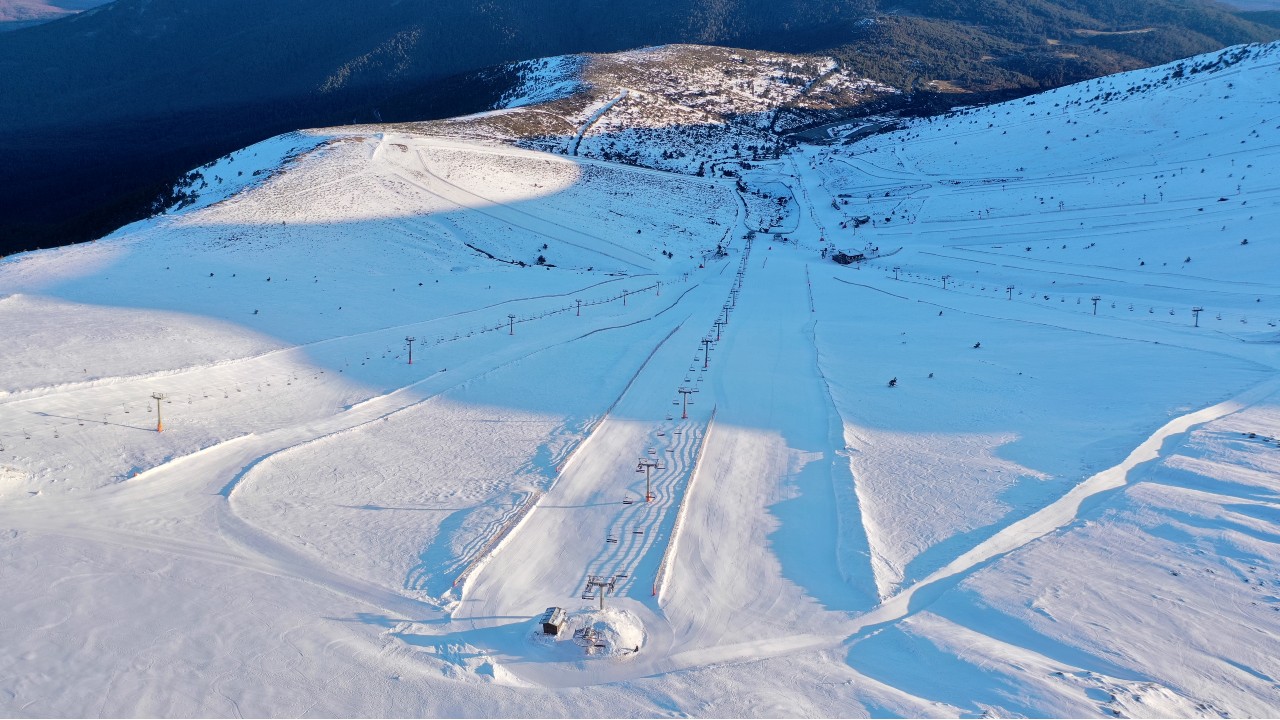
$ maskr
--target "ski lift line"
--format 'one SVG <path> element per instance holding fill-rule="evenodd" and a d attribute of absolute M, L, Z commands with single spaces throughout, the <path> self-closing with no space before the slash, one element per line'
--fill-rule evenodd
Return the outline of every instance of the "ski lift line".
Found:
<path fill-rule="evenodd" d="M 1051 269 L 1034 268 L 1016 264 L 989 262 L 922 250 L 918 254 L 942 258 L 948 260 L 1006 268 L 1039 275 L 1053 275 L 1119 285 L 1128 287 L 1137 284 L 1126 280 Z M 1259 287 L 1258 291 L 1225 290 L 1208 288 L 1191 288 L 1151 283 L 1141 283 L 1142 287 L 1173 290 L 1190 293 L 1212 293 L 1255 297 L 1259 295 L 1280 298 L 1274 287 L 1257 283 L 1241 283 L 1231 282 L 1232 286 L 1249 285 Z M 988 253 L 1004 259 L 1041 264 L 1076 265 L 1060 261 L 1026 257 L 1001 253 Z M 1194 276 L 1181 276 L 1216 285 L 1227 284 L 1222 281 Z M 1102 268 L 1124 273 L 1134 271 L 1122 268 L 1114 268 L 1107 266 L 1085 266 L 1096 269 Z M 967 252 L 979 253 L 984 251 L 963 247 L 957 247 Z M 1159 275 L 1174 275 L 1163 272 Z"/>
<path fill-rule="evenodd" d="M 485 550 L 469 563 L 454 581 L 453 586 L 465 585 L 466 580 L 485 565 L 502 547 L 505 543 L 528 518 L 545 493 L 541 491 L 534 491 L 528 496 L 528 500 L 512 518 L 488 543 Z M 584 429 L 583 437 L 570 450 L 556 468 L 556 480 L 579 457 L 580 452 L 595 435 L 595 431 L 610 415 L 657 352 L 683 326 L 683 322 L 672 329 L 662 340 L 657 343 L 610 406 L 590 425 Z M 695 288 L 689 288 L 672 305 L 677 304 L 686 294 Z M 554 487 L 555 479 L 547 489 Z"/>
<path fill-rule="evenodd" d="M 71 391 L 115 385 L 122 383 L 153 380 L 218 369 L 222 369 L 286 353 L 295 352 L 361 337 L 374 336 L 387 333 L 400 333 L 434 323 L 520 302 L 576 295 L 585 290 L 616 282 L 625 282 L 628 278 L 610 278 L 570 292 L 515 298 L 481 307 L 459 311 L 426 320 L 394 325 L 277 348 L 253 355 L 201 364 L 183 368 L 161 370 L 131 375 L 119 375 L 63 384 L 56 387 L 42 387 L 28 388 L 12 392 L 0 390 L 0 396 L 6 403 L 26 400 L 55 393 L 61 394 Z M 448 340 L 437 340 L 433 344 L 440 344 Z M 652 289 L 656 283 L 646 289 Z"/>
<path fill-rule="evenodd" d="M 632 500 L 632 488 L 628 487 L 623 505 L 636 506 L 612 523 L 608 530 L 608 539 L 588 564 L 589 574 L 609 574 L 615 568 L 630 568 L 650 553 L 657 544 L 664 541 L 664 526 L 676 520 L 667 511 L 676 504 L 672 499 L 678 496 L 678 486 L 689 474 L 695 463 L 694 454 L 699 437 L 698 431 L 685 422 L 676 426 L 685 430 L 684 437 L 677 434 L 671 447 L 667 448 L 669 459 L 660 461 L 655 457 L 642 457 L 636 470 L 639 474 L 646 462 L 658 467 L 652 474 L 652 483 L 646 481 L 646 489 L 652 484 L 653 501 Z M 645 443 L 646 451 L 658 449 L 649 445 L 655 441 L 655 434 L 650 434 Z M 620 588 L 620 595 L 629 588 L 632 580 L 627 580 L 626 587 Z M 652 433 L 664 432 L 656 427 Z"/>
<path fill-rule="evenodd" d="M 230 361 L 222 363 L 216 363 L 212 366 L 193 368 L 189 368 L 177 371 L 166 371 L 138 377 L 152 380 L 155 376 L 165 375 L 172 375 L 195 370 L 209 369 L 209 367 L 228 364 L 231 362 L 238 362 L 255 358 L 243 358 L 234 361 Z M 536 317 L 519 318 L 519 322 L 525 322 L 543 317 L 560 312 L 565 312 L 573 307 L 568 307 L 552 312 L 545 313 Z M 493 325 L 495 326 L 481 328 L 477 331 L 474 330 L 467 333 L 465 337 L 470 337 L 476 332 L 483 332 L 503 329 L 501 325 Z M 103 384 L 107 381 L 113 382 L 118 382 L 119 378 L 106 378 L 95 381 L 91 381 L 85 385 Z M 432 344 L 437 345 L 443 344 L 452 341 L 442 336 L 435 340 Z M 656 282 L 636 292 L 639 292 L 657 288 L 660 283 Z M 283 348 L 272 352 L 279 352 L 292 350 L 302 346 L 295 346 L 291 348 Z M 461 333 L 457 333 L 452 340 L 459 340 L 465 336 Z M 344 338 L 328 338 L 320 342 L 330 342 Z M 228 397 L 229 390 L 223 388 L 224 400 Z M 359 334 L 368 334 L 376 332 L 382 332 L 382 329 Z M 367 354 L 365 359 L 372 359 L 372 354 Z M 623 296 L 619 295 L 608 300 L 615 300 Z M 456 313 L 455 315 L 465 314 L 472 311 L 465 311 L 462 313 Z M 97 420 L 89 419 L 96 425 L 99 421 Z M 286 384 L 292 384 L 291 380 L 286 379 Z M 616 282 L 616 280 L 603 281 L 606 282 Z M 194 403 L 194 396 L 190 401 Z M 299 379 L 293 376 L 292 380 Z M 595 285 L 604 284 L 603 282 Z M 385 356 L 380 359 L 386 359 Z"/>
<path fill-rule="evenodd" d="M 431 346 L 438 346 L 450 342 L 470 337 L 477 333 L 493 332 L 515 324 L 528 322 L 568 312 L 572 310 L 577 311 L 581 306 L 576 303 L 573 305 L 545 311 L 539 314 L 512 318 L 506 323 L 497 324 L 492 326 L 484 326 L 478 329 L 469 331 L 464 335 L 459 332 L 452 338 L 439 337 L 431 343 Z M 620 295 L 582 303 L 589 306 L 610 303 L 626 297 L 625 296 L 657 289 L 662 284 L 658 281 L 653 284 L 635 291 L 626 291 Z"/>
<path fill-rule="evenodd" d="M 1074 314 L 1090 314 L 1086 309 L 1092 306 L 1084 305 L 1084 299 L 1092 300 L 1090 296 L 1056 292 L 1048 293 L 1049 297 L 1045 298 L 1046 293 L 1042 291 L 1025 291 L 1029 294 L 1024 297 L 1008 298 L 1027 307 L 1033 307 Z M 1150 309 L 1142 315 L 1184 317 L 1178 311 L 1179 307 L 1187 312 L 1193 312 L 1185 304 L 1169 307 L 1169 305 L 1152 303 L 1148 300 L 1139 301 L 1138 305 L 1146 305 Z M 1111 298 L 1100 298 L 1100 300 L 1109 300 L 1113 311 L 1102 316 L 1107 318 L 1129 321 L 1134 320 L 1121 313 L 1133 312 L 1133 303 L 1121 297 Z M 1248 325 L 1250 313 L 1213 311 L 1215 316 L 1209 323 L 1229 320 Z M 1256 322 L 1264 323 L 1269 327 L 1280 327 L 1280 318 L 1269 317 L 1264 314 L 1252 314 Z M 892 294 L 874 287 L 846 281 L 839 278 L 832 278 L 846 284 L 855 285 Z M 1181 326 L 1185 323 L 1165 320 L 1161 320 L 1155 316 L 1150 318 L 1166 325 Z M 902 279 L 901 282 L 919 285 L 925 287 L 934 287 L 931 283 Z M 998 292 L 991 296 L 980 293 L 966 292 L 965 294 L 976 297 L 988 297 L 994 299 L 998 298 Z M 1128 310 L 1123 311 L 1113 306 L 1116 301 L 1123 302 L 1130 306 Z M 954 309 L 949 307 L 923 300 L 917 301 L 946 309 Z M 1080 305 L 1082 309 L 1076 310 L 1060 307 L 1062 305 Z M 956 310 L 982 317 L 994 317 L 962 310 Z M 1044 323 L 1049 326 L 1064 329 L 1075 329 Z M 963 289 L 953 286 L 950 291 L 963 291 Z M 1162 308 L 1162 313 L 1154 313 L 1157 306 Z M 1066 302 L 1069 297 L 1077 301 L 1070 304 Z M 1241 339 L 1230 333 L 1224 333 L 1229 337 Z M 911 299 L 898 295 L 893 295 L 902 299 Z M 1187 327 L 1197 327 L 1194 322 Z M 1210 310 L 1202 308 L 1202 313 Z M 1019 291 L 1020 297 L 1024 291 Z M 1108 336 L 1106 337 L 1122 337 L 1122 336 Z M 999 288 L 993 288 L 993 292 Z M 1212 328 L 1212 324 L 1206 326 Z M 1059 301 L 1054 304 L 1053 300 Z"/>
<path fill-rule="evenodd" d="M 675 505 L 673 498 L 677 497 L 679 484 L 688 476 L 695 464 L 693 454 L 696 448 L 695 437 L 691 435 L 670 449 L 675 451 L 667 468 L 652 474 L 652 489 L 655 493 L 653 501 L 645 502 L 632 498 L 636 493 L 629 486 L 622 504 L 629 507 L 609 524 L 606 535 L 617 542 L 607 539 L 587 565 L 587 575 L 608 575 L 615 572 L 615 568 L 635 567 L 666 539 L 663 535 L 674 521 L 674 515 L 669 512 Z M 619 588 L 617 594 L 626 594 L 634 580 L 628 578 Z"/>
<path fill-rule="evenodd" d="M 1214 316 L 1208 323 L 1231 320 L 1247 325 L 1251 316 L 1256 322 L 1263 323 L 1270 327 L 1280 326 L 1280 319 L 1262 314 L 1215 310 L 1197 305 L 1188 308 L 1185 304 L 1154 303 L 1149 300 L 1136 300 L 1136 305 L 1149 307 L 1145 315 L 1153 315 L 1181 318 L 1187 313 L 1196 314 L 1196 307 L 1200 308 L 1199 312 L 1212 312 Z M 1015 299 L 1024 305 L 1064 312 L 1076 312 L 1059 306 L 1063 304 L 1080 305 L 1087 297 L 1070 294 L 1050 293 L 1047 299 L 1044 292 L 1031 292 L 1028 297 Z M 1104 315 L 1113 319 L 1134 320 L 1125 313 L 1136 312 L 1134 299 L 1118 297 L 1109 299 L 1112 312 Z M 1157 316 L 1149 319 L 1169 325 L 1182 326 L 1184 322 L 1160 320 Z M 1127 308 L 1123 309 L 1116 307 L 1116 301 L 1126 304 Z M 1076 303 L 1067 303 L 1068 298 L 1074 298 Z M 1199 327 L 1194 318 L 1191 327 Z M 1162 312 L 1156 313 L 1156 308 L 1160 308 Z M 1058 300 L 1057 305 L 1053 304 L 1054 299 Z"/>
<path fill-rule="evenodd" d="M 1064 292 L 1060 290 L 1055 290 L 1048 292 L 1019 290 L 1020 297 L 1025 292 L 1030 293 L 1024 297 L 1016 298 L 1007 298 L 1029 305 L 1040 307 L 1046 307 L 1041 299 L 1046 294 L 1052 296 L 1047 300 L 1056 299 L 1061 303 L 1073 298 L 1076 302 L 1070 304 L 1081 304 L 1086 300 L 1092 300 L 1092 296 L 1087 294 L 1082 295 L 1071 292 Z M 1248 325 L 1248 319 L 1251 315 L 1259 322 L 1266 323 L 1270 326 L 1280 326 L 1280 319 L 1269 317 L 1266 313 L 1226 312 L 1214 311 L 1218 315 L 1223 315 L 1216 320 L 1232 319 Z M 948 287 L 948 292 L 960 292 L 975 297 L 991 298 L 998 295 L 998 289 L 993 283 L 990 295 L 984 292 L 987 288 L 975 289 L 979 286 L 971 285 L 967 288 L 959 283 Z M 896 280 L 902 283 L 919 285 L 925 287 L 933 287 L 933 283 L 926 281 L 935 277 L 930 275 L 919 275 L 925 280 L 913 280 L 905 275 Z M 1150 305 L 1153 309 L 1157 306 L 1168 309 L 1170 305 L 1166 302 L 1155 303 L 1148 299 L 1136 300 L 1141 304 Z M 1144 284 L 1140 287 L 1155 287 L 1163 289 L 1180 290 L 1189 293 L 1196 293 L 1200 291 L 1148 284 Z M 1232 293 L 1228 291 L 1203 291 L 1238 295 L 1245 298 L 1252 297 L 1257 297 L 1257 293 Z M 1133 304 L 1126 297 L 1121 295 L 1102 298 L 1111 302 L 1119 301 Z M 1172 309 L 1183 308 L 1187 303 L 1175 303 Z M 847 284 L 860 285 L 838 278 L 833 278 Z M 1167 313 L 1176 316 L 1176 312 Z M 1060 311 L 1064 310 L 1061 308 L 1053 308 Z M 1117 317 L 1113 313 L 1110 317 Z"/>
<path fill-rule="evenodd" d="M 924 300 L 916 300 L 918 303 L 971 316 L 1038 326 L 1064 331 L 1141 343 L 1152 343 L 1164 346 L 1185 349 L 1196 349 L 1191 347 L 1175 344 L 1162 340 L 1154 340 L 1102 332 L 1061 325 L 1040 321 L 984 314 Z M 1059 312 L 1068 312 L 1059 309 L 1053 308 Z M 1190 329 L 1191 325 L 1187 324 L 1186 328 Z M 1071 310 L 1072 314 L 1078 314 Z"/>
<path fill-rule="evenodd" d="M 816 312 L 812 288 L 812 283 L 809 270 L 809 266 L 806 262 L 805 267 L 805 275 L 808 297 L 808 301 L 811 313 Z"/>

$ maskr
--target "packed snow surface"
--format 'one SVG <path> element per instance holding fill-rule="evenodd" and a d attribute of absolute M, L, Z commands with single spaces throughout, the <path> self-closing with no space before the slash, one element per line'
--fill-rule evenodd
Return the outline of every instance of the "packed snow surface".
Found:
<path fill-rule="evenodd" d="M 181 206 L 93 243 L 13 256 L 0 264 L 0 621 L 0 714 L 52 716 L 661 716 L 1276 716 L 1280 706 L 1280 55 L 1276 45 L 1242 48 L 909 125 L 853 143 L 797 147 L 777 158 L 704 178 L 410 131 L 332 130 L 288 134 L 229 155 L 191 175 Z M 581 69 L 563 57 L 526 66 L 528 106 L 567 91 Z M 604 96 L 576 137 L 586 142 L 644 94 Z M 566 610 L 560 634 L 546 636 L 538 619 L 549 606 Z"/>

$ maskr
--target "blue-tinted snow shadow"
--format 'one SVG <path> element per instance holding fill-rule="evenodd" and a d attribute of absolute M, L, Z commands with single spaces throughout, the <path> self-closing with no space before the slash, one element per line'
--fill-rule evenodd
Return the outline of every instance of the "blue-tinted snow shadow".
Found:
<path fill-rule="evenodd" d="M 961 653 L 939 647 L 925 637 L 909 632 L 900 625 L 890 625 L 853 645 L 846 658 L 847 663 L 859 673 L 928 702 L 945 704 L 957 709 L 959 717 L 991 717 L 990 710 L 997 707 L 1001 714 L 1025 717 L 1073 716 L 1091 710 L 1100 714 L 1108 710 L 1101 704 L 1110 699 L 1106 693 L 1084 691 L 1088 700 L 1072 698 L 1070 693 L 1050 695 L 1030 691 L 1022 674 L 1026 671 L 1015 660 L 1006 665 L 999 662 L 989 664 L 981 662 L 981 655 L 971 662 Z M 1112 666 L 1103 660 L 1087 666 L 1093 671 L 1107 672 Z M 1065 679 L 1066 674 L 1081 674 L 1065 663 L 1059 674 L 1064 677 L 1064 690 L 1071 686 Z M 1039 650 L 1045 645 L 1037 637 L 1025 639 L 1032 645 L 1022 645 Z M 1113 676 L 1124 678 L 1132 674 L 1120 670 Z M 1000 615 L 991 620 L 1004 622 L 1006 616 Z M 1089 701 L 1099 703 L 1096 708 L 1088 708 Z"/>
<path fill-rule="evenodd" d="M 1139 681 L 1148 679 L 1134 673 L 1133 669 L 1118 665 L 1109 658 L 1105 648 L 1098 648 L 1103 652 L 1093 652 L 1090 648 L 1071 645 L 1052 638 L 1039 631 L 1025 618 L 990 606 L 980 593 L 962 584 L 960 579 L 952 579 L 947 587 L 932 598 L 943 602 L 929 602 L 929 612 L 1013 647 L 1024 648 L 1060 664 L 1065 668 L 1084 668 L 1117 678 Z M 981 567 L 990 566 L 990 561 Z"/>
<path fill-rule="evenodd" d="M 105 297 L 122 306 L 184 311 L 235 323 L 246 329 L 290 344 L 315 338 L 317 329 L 360 313 L 356 329 L 375 329 L 424 317 L 421 307 L 442 301 L 448 290 L 464 288 L 475 279 L 430 265 L 427 253 L 418 251 L 419 262 L 382 267 L 386 281 L 374 289 L 350 279 L 360 271 L 339 263 L 350 256 L 338 253 L 326 277 L 296 277 L 277 257 L 248 277 L 241 256 L 233 263 L 224 261 L 212 247 L 199 271 L 177 279 L 167 267 L 174 261 L 167 254 L 127 251 L 98 275 L 124 278 L 89 282 L 67 281 L 46 291 L 68 300 L 97 304 Z M 797 494 L 770 507 L 781 526 L 770 536 L 785 575 L 830 609 L 857 611 L 874 605 L 874 594 L 864 587 L 871 574 L 847 582 L 834 546 L 850 535 L 838 525 L 836 486 L 846 481 L 837 466 L 848 465 L 826 448 L 816 448 L 824 457 L 807 464 L 788 479 Z M 355 249 L 355 240 L 392 234 L 391 242 L 412 245 L 412 238 L 387 219 L 331 225 L 270 225 L 218 226 L 215 241 L 259 243 L 268 250 L 273 243 L 313 243 L 318 251 L 340 247 Z M 967 398 L 976 407 L 994 409 L 978 419 L 931 414 L 872 413 L 872 426 L 889 430 L 1004 432 L 1015 424 L 998 412 L 1016 402 L 993 403 L 987 386 Z M 447 551 L 445 527 L 425 550 L 404 585 L 437 595 L 445 590 L 458 561 Z M 558 283 L 556 291 L 607 279 L 600 274 L 562 268 L 551 270 L 514 267 L 497 260 L 487 260 L 491 279 L 543 277 L 558 278 L 564 273 L 576 273 L 572 283 Z M 984 360 L 997 353 L 1010 366 L 1008 391 L 1013 398 L 1032 406 L 1043 399 L 1012 378 L 1014 369 L 1031 365 L 1029 351 L 994 347 L 988 339 Z M 981 540 L 988 531 L 976 530 L 952 539 L 910 566 L 922 569 Z M 340 365 L 340 356 L 315 353 L 319 366 L 345 370 L 353 380 L 383 385 L 387 374 Z M 939 368 L 939 383 L 969 370 L 939 354 L 914 370 L 917 377 Z M 369 358 L 398 365 L 400 346 L 381 339 L 369 343 Z M 505 407 L 546 410 L 543 398 L 514 392 L 503 399 Z M 996 450 L 1001 456 L 1033 466 L 1037 460 L 1034 451 L 1022 451 L 1015 445 Z M 1247 377 L 1242 363 L 1232 362 L 1230 377 L 1213 379 L 1217 392 Z M 981 356 L 968 352 L 968 338 L 955 346 L 964 363 Z M 446 218 L 453 225 L 465 225 L 472 213 L 460 210 Z M 494 304 L 522 295 L 500 288 L 492 299 Z M 889 372 L 876 372 L 868 384 L 879 389 Z M 461 510 L 444 519 L 447 526 L 461 527 Z M 841 551 L 846 559 L 866 550 L 847 544 Z M 1155 368 L 1164 354 L 1152 354 L 1140 363 Z M 541 199 L 518 203 L 536 215 Z M 1175 379 L 1182 391 L 1203 378 Z M 851 387 L 866 379 L 851 372 L 846 379 Z M 1065 353 L 1041 342 L 1042 353 Z M 1104 429 L 1130 437 L 1131 428 Z M 864 388 L 854 386 L 850 396 L 858 396 Z M 338 299 L 354 296 L 351 303 L 338 304 Z M 776 431 L 761 418 L 758 426 Z M 403 333 L 387 336 L 395 344 Z M 497 325 L 506 314 L 495 311 Z M 1189 392 L 1169 392 L 1168 396 L 1184 396 Z M 487 340 L 502 340 L 500 331 Z M 448 288 L 435 289 L 437 279 Z M 842 439 L 828 447 L 843 447 Z M 1078 346 L 1070 352 L 1085 354 Z"/>
<path fill-rule="evenodd" d="M 813 285 L 819 305 L 840 303 L 843 314 L 824 321 L 817 335 L 820 357 L 829 371 L 832 391 L 841 415 L 852 424 L 876 431 L 917 434 L 989 435 L 992 439 L 991 456 L 1037 472 L 1021 474 L 1011 485 L 978 487 L 983 502 L 1000 501 L 1008 510 L 981 527 L 958 532 L 915 556 L 906 568 L 906 583 L 922 578 L 1009 525 L 1032 514 L 1096 472 L 1116 464 L 1172 416 L 1222 400 L 1271 375 L 1261 366 L 1245 360 L 1186 348 L 950 311 L 940 314 L 937 306 L 833 282 Z M 1130 479 L 1142 477 L 1147 470 L 1136 467 Z M 866 354 L 864 346 L 877 344 L 879 352 Z M 888 377 L 898 377 L 897 387 L 886 387 Z M 1166 457 L 1174 448 L 1166 442 L 1160 453 Z M 901 323 L 885 323 L 885 317 L 901 318 Z M 968 500 L 961 494 L 954 501 L 962 506 Z M 1177 372 L 1183 365 L 1197 372 Z M 1202 372 L 1209 363 L 1216 372 Z M 985 339 L 980 350 L 972 345 Z"/>
<path fill-rule="evenodd" d="M 869 565 L 863 568 L 844 568 L 845 563 L 865 561 L 870 558 L 856 508 L 846 508 L 844 522 L 859 524 L 859 529 L 840 528 L 841 520 L 837 513 L 837 497 L 833 482 L 848 482 L 847 463 L 842 469 L 828 450 L 787 478 L 787 485 L 795 494 L 790 498 L 771 505 L 769 509 L 781 524 L 769 537 L 772 547 L 782 566 L 784 576 L 804 588 L 805 592 L 828 609 L 851 612 L 869 610 L 878 602 Z"/>
<path fill-rule="evenodd" d="M 1195 534 L 1201 542 L 1208 536 L 1227 538 L 1237 535 L 1271 546 L 1280 546 L 1280 510 L 1249 505 L 1222 505 L 1223 517 L 1207 517 L 1195 515 L 1189 512 L 1164 507 L 1159 512 L 1185 528 L 1203 531 Z M 1169 539 L 1180 536 L 1189 538 L 1191 533 L 1184 529 L 1174 530 L 1170 525 L 1148 529 L 1152 534 Z M 1238 544 L 1224 541 L 1215 544 L 1215 548 L 1224 557 L 1245 558 Z M 1232 519 L 1229 513 L 1236 513 L 1245 518 L 1259 520 L 1270 524 L 1270 531 Z M 1253 558 L 1250 562 L 1260 562 L 1259 558 Z"/>
<path fill-rule="evenodd" d="M 983 717 L 986 706 L 994 706 L 1022 717 L 1043 717 L 1050 714 L 1045 709 L 1027 704 L 1028 694 L 1019 679 L 990 670 L 980 668 L 938 648 L 927 640 L 903 631 L 900 627 L 890 626 L 854 645 L 845 659 L 857 672 L 929 703 L 944 703 L 960 710 L 959 717 Z"/>
<path fill-rule="evenodd" d="M 437 618 L 426 619 L 418 618 L 397 618 L 382 614 L 360 612 L 351 617 L 326 617 L 325 619 L 339 622 L 368 625 L 385 629 L 392 629 L 404 623 L 412 623 L 420 625 L 439 625 L 451 622 L 449 618 L 444 616 Z"/>
<path fill-rule="evenodd" d="M 1266 476 L 1256 476 L 1256 482 L 1243 482 L 1242 479 L 1230 480 L 1212 477 L 1184 468 L 1161 465 L 1158 472 L 1148 472 L 1140 479 L 1144 482 L 1178 488 L 1201 491 L 1209 494 L 1255 502 L 1273 504 L 1280 503 L 1280 486 L 1268 485 Z M 1221 443 L 1224 439 L 1222 433 L 1213 433 L 1210 442 Z M 1240 450 L 1237 448 L 1230 448 L 1233 453 Z M 1165 454 L 1166 448 L 1162 448 L 1161 454 Z M 1230 436 L 1228 443 L 1236 438 Z"/>
<path fill-rule="evenodd" d="M 879 602 L 870 562 L 870 551 L 849 464 L 836 450 L 845 446 L 843 424 L 830 398 L 826 381 L 817 365 L 811 324 L 792 329 L 785 318 L 778 318 L 783 338 L 790 334 L 805 342 L 781 350 L 795 366 L 797 383 L 790 387 L 792 407 L 784 409 L 789 418 L 769 429 L 779 431 L 790 455 L 788 473 L 781 484 L 792 496 L 770 505 L 768 510 L 780 523 L 768 538 L 785 577 L 803 588 L 805 593 L 830 610 L 852 612 L 869 610 Z M 770 421 L 776 409 L 771 401 L 762 412 L 748 407 L 733 413 L 734 420 L 764 424 L 768 421 L 756 414 L 766 412 Z M 744 364 L 747 372 L 766 373 L 766 366 L 749 361 Z M 751 338 L 733 336 L 725 346 L 726 350 L 740 343 L 751 343 Z M 768 386 L 774 379 L 765 374 L 756 378 L 762 388 Z"/>
<path fill-rule="evenodd" d="M 408 571 L 404 584 L 405 589 L 425 593 L 431 597 L 441 597 L 451 589 L 454 581 L 462 570 L 466 561 L 455 552 L 456 536 L 467 527 L 467 521 L 472 518 L 476 508 L 467 508 L 452 512 L 440 522 L 436 534 L 419 555 L 416 564 Z"/>
<path fill-rule="evenodd" d="M 1058 497 L 1074 487 L 1075 483 L 1059 478 L 1044 480 L 1028 476 L 1020 476 L 1008 487 L 993 498 L 1007 506 L 1007 511 L 987 524 L 970 530 L 954 534 L 922 551 L 908 562 L 904 570 L 902 586 L 906 587 L 922 579 L 993 536 L 1010 525 L 1020 521 L 1041 510 L 1046 496 Z"/>
<path fill-rule="evenodd" d="M 468 660 L 492 658 L 501 661 L 520 661 L 546 658 L 538 650 L 542 650 L 528 639 L 535 628 L 533 617 L 502 616 L 474 618 L 481 621 L 497 621 L 497 624 L 443 633 L 439 635 L 409 632 L 394 632 L 389 634 L 409 645 L 425 649 L 442 661 L 465 668 Z M 483 668 L 477 668 L 476 672 L 484 672 Z"/>

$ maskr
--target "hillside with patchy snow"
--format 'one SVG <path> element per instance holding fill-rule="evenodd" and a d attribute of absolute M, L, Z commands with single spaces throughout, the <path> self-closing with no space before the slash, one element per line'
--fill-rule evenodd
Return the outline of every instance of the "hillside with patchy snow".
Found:
<path fill-rule="evenodd" d="M 781 133 L 868 111 L 878 99 L 899 94 L 894 88 L 850 74 L 831 58 L 690 45 L 673 45 L 605 55 L 565 56 L 516 64 L 513 71 L 520 79 L 493 113 L 415 126 L 418 131 L 472 139 L 499 139 L 532 149 L 692 174 L 709 174 L 719 162 L 775 156 L 781 149 Z"/>
<path fill-rule="evenodd" d="M 529 62 L 505 109 L 451 122 L 299 131 L 246 148 L 189 173 L 172 209 L 94 242 L 0 260 L 0 497 L 0 714 L 55 716 L 335 715 L 354 716 L 1272 716 L 1280 707 L 1280 237 L 1280 45 L 1248 46 L 906 125 L 888 134 L 833 126 L 834 141 L 783 148 L 775 141 L 792 108 L 817 112 L 882 94 L 828 62 L 684 47 Z"/>

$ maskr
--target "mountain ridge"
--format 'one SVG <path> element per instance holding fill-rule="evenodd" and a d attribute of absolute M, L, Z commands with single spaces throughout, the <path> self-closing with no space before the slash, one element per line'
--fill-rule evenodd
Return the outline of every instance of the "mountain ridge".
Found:
<path fill-rule="evenodd" d="M 1280 37 L 1280 29 L 1249 23 L 1201 1 L 1183 5 L 1157 0 L 1145 15 L 1110 0 L 1037 0 L 1029 11 L 1018 3 L 924 0 L 880 4 L 874 1 L 663 0 L 659 3 L 610 3 L 574 0 L 528 5 L 512 1 L 445 7 L 419 0 L 380 0 L 360 6 L 292 0 L 263 4 L 240 0 L 195 4 L 171 0 L 118 0 L 93 11 L 0 37 L 0 116 L 0 185 L 11 190 L 0 198 L 0 252 L 90 239 L 149 212 L 154 199 L 187 169 L 261 138 L 300 128 L 343 123 L 440 119 L 483 110 L 509 89 L 504 64 L 566 53 L 609 52 L 666 43 L 692 42 L 767 51 L 828 54 L 851 73 L 909 92 L 920 113 L 1048 87 L 1182 57 L 1237 42 Z M 1134 29 L 1135 22 L 1156 27 L 1149 33 L 1107 35 Z M 1200 31 L 1215 22 L 1223 27 L 1213 37 Z M 1073 27 L 1099 34 L 1075 35 Z"/>

